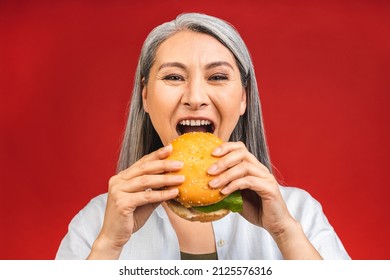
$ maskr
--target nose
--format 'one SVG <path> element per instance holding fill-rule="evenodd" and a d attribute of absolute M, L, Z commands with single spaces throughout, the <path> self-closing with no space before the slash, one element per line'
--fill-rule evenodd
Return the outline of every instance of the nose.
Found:
<path fill-rule="evenodd" d="M 182 99 L 182 104 L 183 104 L 190 109 L 194 110 L 198 110 L 208 106 L 210 104 L 210 100 L 208 95 L 207 92 L 206 85 L 199 79 L 188 82 L 188 86 L 183 94 Z"/>

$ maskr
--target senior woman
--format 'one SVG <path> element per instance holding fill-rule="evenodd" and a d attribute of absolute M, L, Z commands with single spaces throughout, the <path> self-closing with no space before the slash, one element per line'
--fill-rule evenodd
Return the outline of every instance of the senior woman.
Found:
<path fill-rule="evenodd" d="M 110 179 L 108 193 L 95 198 L 73 219 L 57 253 L 56 259 L 264 259 L 349 259 L 348 255 L 334 230 L 326 218 L 319 203 L 306 192 L 297 188 L 280 186 L 273 175 L 263 127 L 258 89 L 252 62 L 248 51 L 238 32 L 228 22 L 203 14 L 190 13 L 179 15 L 176 19 L 158 26 L 149 34 L 144 43 L 136 72 L 129 116 L 118 164 L 118 173 Z M 164 202 L 178 196 L 177 187 L 186 179 L 182 176 L 165 173 L 182 169 L 183 162 L 166 160 L 172 150 L 171 141 L 183 132 L 194 131 L 210 131 L 225 142 L 212 152 L 219 160 L 208 169 L 208 173 L 217 177 L 209 183 L 211 188 L 221 188 L 222 194 L 229 194 L 237 190 L 242 190 L 244 203 L 242 213 L 231 213 L 217 221 L 205 223 L 187 221 L 173 214 Z"/>

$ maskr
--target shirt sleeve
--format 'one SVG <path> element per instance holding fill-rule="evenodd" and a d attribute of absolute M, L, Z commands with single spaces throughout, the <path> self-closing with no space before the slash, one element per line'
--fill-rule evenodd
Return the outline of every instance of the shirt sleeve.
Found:
<path fill-rule="evenodd" d="M 337 234 L 329 222 L 323 211 L 321 204 L 310 195 L 310 194 L 303 190 L 295 188 L 283 188 L 282 193 L 289 209 L 294 218 L 300 222 L 306 235 L 313 245 L 324 259 L 331 260 L 350 259 L 350 258 Z"/>
<path fill-rule="evenodd" d="M 83 209 L 73 218 L 68 227 L 68 232 L 62 240 L 56 255 L 56 260 L 78 260 L 87 258 L 91 250 L 93 243 L 100 231 L 104 215 L 106 200 L 106 195 L 100 195 L 89 202 L 87 206 Z"/>

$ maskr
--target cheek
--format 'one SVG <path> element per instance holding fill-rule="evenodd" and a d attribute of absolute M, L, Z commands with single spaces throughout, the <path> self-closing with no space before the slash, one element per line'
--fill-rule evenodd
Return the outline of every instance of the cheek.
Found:
<path fill-rule="evenodd" d="M 153 99 L 155 100 L 150 100 L 148 104 L 149 113 L 150 117 L 154 123 L 162 122 L 165 117 L 169 115 L 170 107 L 169 109 L 169 104 L 166 104 L 163 99 L 159 100 L 160 99 Z"/>
<path fill-rule="evenodd" d="M 234 129 L 237 124 L 239 119 L 242 114 L 243 109 L 242 106 L 243 106 L 242 99 L 236 95 L 229 95 L 231 96 L 227 96 L 220 100 L 218 100 L 218 109 L 221 120 L 221 128 L 225 134 L 226 133 L 227 133 L 226 137 L 229 138 L 230 134 Z"/>
<path fill-rule="evenodd" d="M 162 86 L 162 88 L 151 91 L 149 93 L 147 101 L 148 112 L 152 120 L 153 124 L 165 123 L 169 120 L 166 119 L 171 117 L 176 107 L 177 101 L 176 95 L 171 92 L 167 92 Z"/>
<path fill-rule="evenodd" d="M 156 85 L 152 83 L 153 84 L 148 87 L 147 101 L 146 102 L 149 110 L 151 114 L 155 113 L 155 112 L 157 108 L 158 110 L 159 104 L 162 110 L 165 106 L 163 97 L 165 94 L 161 89 L 160 91 Z"/>
<path fill-rule="evenodd" d="M 242 109 L 242 99 L 236 95 L 227 95 L 221 99 L 217 101 L 219 110 L 224 116 L 225 118 L 230 119 L 235 119 L 238 117 L 237 116 L 241 115 Z"/>

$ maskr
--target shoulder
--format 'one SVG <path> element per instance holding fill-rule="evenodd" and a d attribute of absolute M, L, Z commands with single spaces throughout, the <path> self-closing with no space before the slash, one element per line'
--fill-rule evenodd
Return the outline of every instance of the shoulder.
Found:
<path fill-rule="evenodd" d="M 56 259 L 84 259 L 88 256 L 90 249 L 100 230 L 103 222 L 104 215 L 107 197 L 107 194 L 101 194 L 90 200 L 88 204 L 74 216 L 68 227 L 68 231 L 61 243 L 56 255 Z"/>
<path fill-rule="evenodd" d="M 319 211 L 323 211 L 320 203 L 308 192 L 302 189 L 295 187 L 279 186 L 280 190 L 283 197 L 290 211 L 301 210 L 309 208 L 315 209 Z"/>
<path fill-rule="evenodd" d="M 295 219 L 299 221 L 308 238 L 320 253 L 324 259 L 349 259 L 349 257 L 339 238 L 324 213 L 321 204 L 305 190 L 293 187 L 280 187 L 281 193 L 285 200 L 290 212 Z"/>
<path fill-rule="evenodd" d="M 104 212 L 106 206 L 107 198 L 107 193 L 103 193 L 105 194 L 101 194 L 91 199 L 87 204 L 81 211 L 87 211 L 94 210 L 92 211 L 101 210 Z"/>
<path fill-rule="evenodd" d="M 86 204 L 86 206 L 79 211 L 72 220 L 70 226 L 75 226 L 95 228 L 95 227 L 99 228 L 101 226 L 105 211 L 107 198 L 107 193 L 96 196 Z"/>
<path fill-rule="evenodd" d="M 293 187 L 280 186 L 280 190 L 287 206 L 292 216 L 300 222 L 304 228 L 312 228 L 313 224 L 320 225 L 329 225 L 328 221 L 324 214 L 323 209 L 319 201 L 314 198 L 310 193 L 304 190 L 299 188 Z"/>
<path fill-rule="evenodd" d="M 107 194 L 102 194 L 95 197 L 88 202 L 85 207 L 80 210 L 73 218 L 69 225 L 69 233 L 75 232 L 86 236 L 91 239 L 95 238 L 99 232 L 102 226 L 103 222 L 106 205 L 107 198 Z"/>
<path fill-rule="evenodd" d="M 90 220 L 92 218 L 96 219 L 104 216 L 105 208 L 106 208 L 107 194 L 105 193 L 106 194 L 101 194 L 91 199 L 75 216 L 72 221 L 73 222 L 82 219 L 82 220 L 86 219 Z"/>
<path fill-rule="evenodd" d="M 310 199 L 310 200 L 314 199 L 308 192 L 300 188 L 288 186 L 279 186 L 280 192 L 281 190 L 282 195 L 285 200 L 293 200 L 291 201 Z"/>

